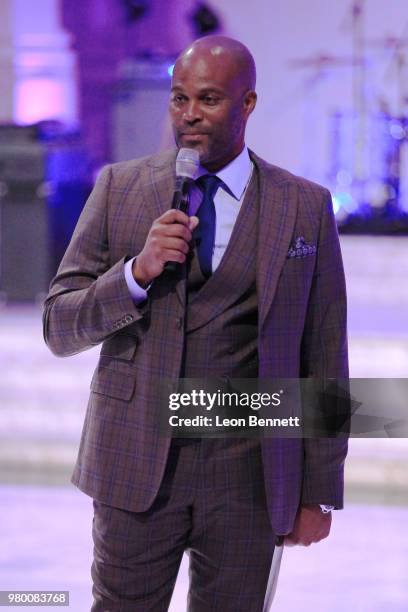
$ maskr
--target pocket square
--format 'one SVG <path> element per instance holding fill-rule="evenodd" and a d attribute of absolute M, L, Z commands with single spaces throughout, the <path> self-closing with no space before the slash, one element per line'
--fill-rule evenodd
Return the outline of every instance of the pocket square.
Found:
<path fill-rule="evenodd" d="M 287 258 L 303 258 L 312 255 L 316 253 L 316 245 L 310 245 L 306 244 L 303 235 L 295 239 L 288 252 Z"/>

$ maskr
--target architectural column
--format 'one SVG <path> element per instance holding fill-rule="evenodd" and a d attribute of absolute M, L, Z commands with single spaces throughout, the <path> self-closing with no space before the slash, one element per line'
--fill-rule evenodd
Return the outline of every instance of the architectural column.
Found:
<path fill-rule="evenodd" d="M 26 124 L 52 119 L 59 120 L 67 124 L 74 124 L 77 120 L 77 100 L 76 65 L 74 53 L 70 48 L 70 37 L 60 26 L 60 0 L 0 0 L 0 122 Z"/>

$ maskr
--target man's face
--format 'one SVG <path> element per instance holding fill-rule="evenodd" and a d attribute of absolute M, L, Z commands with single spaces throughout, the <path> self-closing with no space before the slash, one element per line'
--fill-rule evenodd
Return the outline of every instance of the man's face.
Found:
<path fill-rule="evenodd" d="M 256 96 L 254 92 L 246 91 L 238 70 L 231 59 L 218 57 L 207 54 L 198 56 L 184 57 L 176 63 L 173 74 L 170 104 L 169 110 L 176 142 L 179 148 L 184 147 L 196 149 L 199 153 L 201 164 L 214 173 L 227 164 L 240 153 L 244 145 L 245 126 L 248 116 L 255 106 Z"/>

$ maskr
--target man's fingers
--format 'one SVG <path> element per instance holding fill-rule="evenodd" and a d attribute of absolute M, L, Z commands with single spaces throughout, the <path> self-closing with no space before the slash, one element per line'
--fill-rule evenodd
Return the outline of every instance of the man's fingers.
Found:
<path fill-rule="evenodd" d="M 312 541 L 300 538 L 293 538 L 289 536 L 285 536 L 284 543 L 284 545 L 289 547 L 298 546 L 303 546 L 307 547 L 316 542 L 320 540 Z"/>
<path fill-rule="evenodd" d="M 284 541 L 284 546 L 292 547 L 296 545 L 296 543 L 291 537 L 287 536 L 285 536 Z"/>
<path fill-rule="evenodd" d="M 198 218 L 189 216 L 179 210 L 172 209 L 167 211 L 153 222 L 146 243 L 142 252 L 146 263 L 144 277 L 146 283 L 160 274 L 166 262 L 184 263 L 191 246 L 192 236 L 192 232 L 198 223 Z"/>
<path fill-rule="evenodd" d="M 195 216 L 191 216 L 189 220 L 189 228 L 192 233 L 197 226 L 198 226 L 199 222 L 199 221 L 198 217 Z"/>
<path fill-rule="evenodd" d="M 300 507 L 297 514 L 292 532 L 285 537 L 285 545 L 290 546 L 300 545 L 303 546 L 309 546 L 320 541 L 328 536 L 330 532 L 331 523 L 332 519 L 331 514 L 323 514 L 317 504 L 311 505 L 304 505 Z"/>
<path fill-rule="evenodd" d="M 187 254 L 189 250 L 189 246 L 187 242 L 180 238 L 174 237 L 174 238 L 171 237 L 163 239 L 162 249 L 165 253 L 168 250 L 175 250 L 180 251 L 185 254 Z"/>
<path fill-rule="evenodd" d="M 180 210 L 175 209 L 171 209 L 167 211 L 159 218 L 162 223 L 166 224 L 177 223 L 182 224 L 188 227 L 189 223 L 189 219 L 188 215 Z"/>
<path fill-rule="evenodd" d="M 179 251 L 175 250 L 166 250 L 165 253 L 165 258 L 164 263 L 169 262 L 167 261 L 172 261 L 180 263 L 184 263 L 186 256 L 185 254 Z"/>
<path fill-rule="evenodd" d="M 155 234 L 167 237 L 174 237 L 181 238 L 187 242 L 190 242 L 192 239 L 192 233 L 188 227 L 182 224 L 178 223 L 173 223 L 171 224 L 165 224 L 157 226 L 152 232 L 152 235 L 156 235 Z"/>
<path fill-rule="evenodd" d="M 297 545 L 309 547 L 312 544 L 317 543 L 326 538 L 328 534 L 326 535 L 319 534 L 319 535 L 315 534 L 314 536 L 310 537 L 303 537 L 299 535 L 294 535 L 288 534 L 290 535 L 285 536 L 284 542 L 285 546 L 295 546 Z"/>
<path fill-rule="evenodd" d="M 191 246 L 182 238 L 174 237 L 152 236 L 150 241 L 151 249 L 151 255 L 159 258 L 164 261 L 168 250 L 176 250 L 181 252 L 187 254 Z"/>

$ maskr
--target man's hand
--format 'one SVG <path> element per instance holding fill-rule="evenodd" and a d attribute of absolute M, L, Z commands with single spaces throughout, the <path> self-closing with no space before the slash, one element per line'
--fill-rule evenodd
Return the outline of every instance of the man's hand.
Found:
<path fill-rule="evenodd" d="M 308 546 L 312 543 L 315 543 L 329 536 L 332 518 L 332 512 L 324 513 L 322 512 L 319 505 L 315 504 L 307 504 L 299 507 L 295 521 L 293 531 L 285 537 L 284 542 L 285 546 L 290 546 L 299 545 Z"/>
<path fill-rule="evenodd" d="M 192 233 L 199 221 L 197 217 L 191 217 L 179 210 L 172 209 L 167 211 L 153 222 L 146 240 L 144 247 L 134 262 L 132 269 L 133 275 L 136 281 L 140 285 L 146 287 L 151 281 L 162 273 L 166 262 L 171 261 L 183 263 L 190 248 L 190 243 L 192 239 Z"/>

